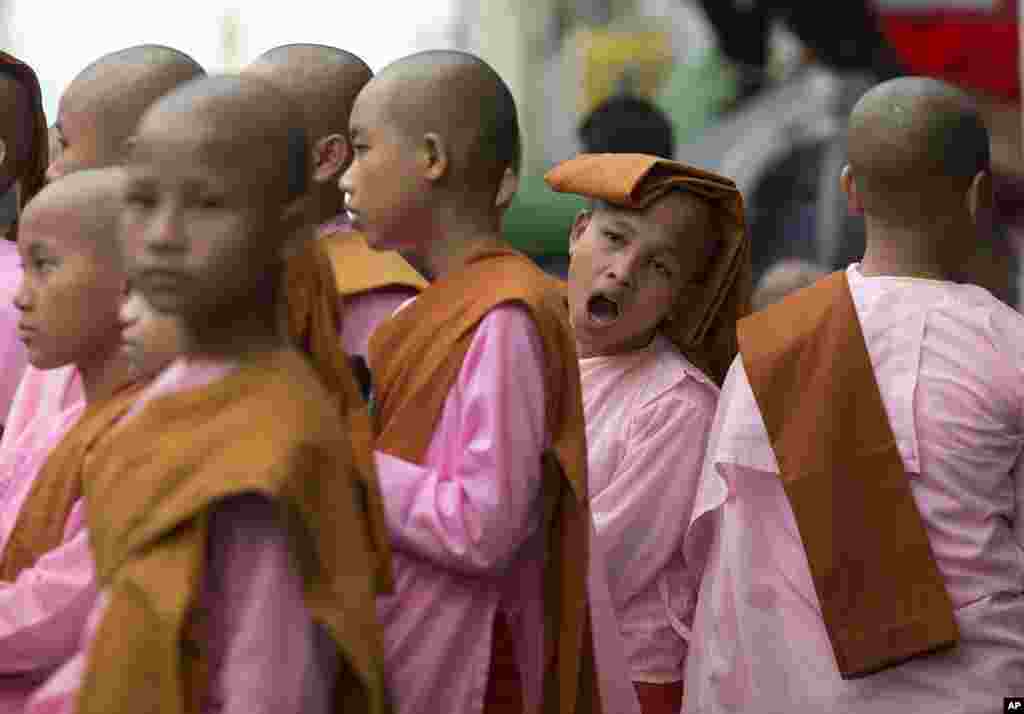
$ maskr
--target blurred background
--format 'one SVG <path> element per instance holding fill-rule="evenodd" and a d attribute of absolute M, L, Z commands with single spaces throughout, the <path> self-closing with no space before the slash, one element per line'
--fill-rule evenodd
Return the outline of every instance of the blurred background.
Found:
<path fill-rule="evenodd" d="M 847 216 L 837 180 L 845 159 L 844 122 L 857 97 L 875 82 L 902 74 L 931 75 L 953 82 L 973 93 L 984 109 L 992 137 L 998 204 L 992 234 L 981 237 L 969 277 L 1016 306 L 1022 285 L 1019 255 L 1024 244 L 1024 163 L 1021 146 L 1018 0 L 497 0 L 374 0 L 370 2 L 307 0 L 175 0 L 171 2 L 0 0 L 0 45 L 34 65 L 41 79 L 48 116 L 53 122 L 60 93 L 79 70 L 105 52 L 148 41 L 183 49 L 212 71 L 236 70 L 270 47 L 290 42 L 322 42 L 356 52 L 376 69 L 401 56 L 420 49 L 451 47 L 472 51 L 490 62 L 510 84 L 520 109 L 526 157 L 520 191 L 507 217 L 508 238 L 553 273 L 565 274 L 568 229 L 581 203 L 547 191 L 541 178 L 548 167 L 581 151 L 640 151 L 674 157 L 734 177 L 744 194 L 753 241 L 755 280 L 781 260 L 795 258 L 831 271 L 857 258 L 864 245 L 861 225 Z"/>

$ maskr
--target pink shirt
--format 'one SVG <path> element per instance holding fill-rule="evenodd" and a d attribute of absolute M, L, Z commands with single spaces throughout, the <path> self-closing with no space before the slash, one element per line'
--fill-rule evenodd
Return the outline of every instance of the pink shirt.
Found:
<path fill-rule="evenodd" d="M 694 623 L 694 641 L 703 644 L 690 652 L 686 674 L 685 712 L 765 712 L 870 714 L 937 711 L 948 714 L 1002 711 L 1002 697 L 1021 693 L 1024 682 L 1024 447 L 1024 318 L 978 287 L 936 281 L 886 277 L 864 278 L 856 264 L 846 272 L 883 399 L 934 554 L 953 601 L 962 639 L 957 649 L 914 661 L 860 680 L 844 681 L 839 677 L 793 514 L 777 477 L 777 465 L 740 358 L 734 363 L 724 386 L 709 445 L 694 517 L 686 538 L 686 555 L 692 564 L 705 566 Z"/>
<path fill-rule="evenodd" d="M 401 286 L 389 286 L 339 298 L 339 304 L 343 317 L 341 335 L 343 349 L 347 354 L 361 356 L 368 361 L 368 342 L 377 325 L 383 320 L 388 319 L 404 303 L 418 293 L 415 289 Z M 345 212 L 333 219 L 321 225 L 318 230 L 318 237 L 353 230 Z"/>
<path fill-rule="evenodd" d="M 368 344 L 371 336 L 379 323 L 393 315 L 400 305 L 417 295 L 416 289 L 394 286 L 375 289 L 346 297 L 340 297 L 339 301 L 343 316 L 341 334 L 342 347 L 347 354 L 360 356 L 368 361 Z"/>
<path fill-rule="evenodd" d="M 43 556 L 30 568 L 23 571 L 14 582 L 0 583 L 0 713 L 22 712 L 33 690 L 74 654 L 85 623 L 96 598 L 93 567 L 84 520 L 84 503 L 77 501 L 66 522 L 62 544 Z M 85 403 L 80 403 L 51 418 L 34 421 L 14 445 L 0 450 L 0 550 L 5 547 L 38 474 L 52 450 L 79 418 Z"/>
<path fill-rule="evenodd" d="M 15 242 L 0 238 L 0 424 L 5 424 L 21 376 L 27 364 L 27 354 L 23 344 L 17 334 L 17 325 L 20 319 L 20 311 L 12 304 L 21 279 L 20 259 Z"/>
<path fill-rule="evenodd" d="M 610 584 L 629 658 L 632 679 L 637 682 L 664 683 L 681 681 L 696 594 L 696 580 L 688 571 L 682 551 L 683 538 L 690 519 L 719 390 L 707 376 L 688 362 L 665 337 L 658 335 L 647 348 L 624 354 L 580 359 L 580 366 L 588 448 L 588 475 L 592 510 L 598 535 L 608 558 Z"/>
<path fill-rule="evenodd" d="M 314 624 L 305 607 L 301 580 L 293 566 L 287 535 L 278 523 L 274 506 L 258 495 L 241 495 L 227 500 L 212 512 L 210 530 L 210 559 L 202 590 L 202 605 L 210 614 L 212 624 L 209 650 L 211 678 L 202 711 L 237 714 L 331 712 L 330 696 L 337 665 L 329 638 Z M 78 654 L 32 698 L 26 712 L 75 712 L 75 697 L 86 668 L 88 649 L 105 612 L 106 601 L 103 595 L 91 617 Z M 152 398 L 207 384 L 226 375 L 232 366 L 179 360 L 166 369 L 142 396 L 132 415 Z"/>
<path fill-rule="evenodd" d="M 540 521 L 541 454 L 551 440 L 545 427 L 544 351 L 536 326 L 523 306 L 509 304 L 496 307 L 480 322 L 455 383 L 446 400 L 422 467 L 379 452 L 375 454 L 393 546 L 392 563 L 396 584 L 395 594 L 378 598 L 378 615 L 384 631 L 386 676 L 398 714 L 436 711 L 440 701 L 451 714 L 476 714 L 481 711 L 489 673 L 493 620 L 500 607 L 517 638 L 516 645 L 526 712 L 537 712 L 542 698 L 544 613 L 542 589 L 545 546 Z M 625 667 L 599 548 L 593 548 L 590 567 L 599 574 L 589 582 L 597 665 L 606 711 L 628 714 L 639 710 Z"/>
<path fill-rule="evenodd" d="M 84 404 L 84 393 L 80 376 L 76 368 L 71 365 L 50 370 L 39 370 L 29 364 L 25 369 L 17 388 L 0 443 L 0 449 L 5 449 L 14 445 L 32 422 L 39 418 L 42 422 L 56 420 L 63 411 L 73 406 Z M 39 438 L 44 438 L 45 430 L 32 430 Z"/>

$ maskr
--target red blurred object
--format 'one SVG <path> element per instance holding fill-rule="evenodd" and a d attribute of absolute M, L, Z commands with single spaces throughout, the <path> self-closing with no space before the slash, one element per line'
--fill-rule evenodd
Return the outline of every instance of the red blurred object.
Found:
<path fill-rule="evenodd" d="M 996 98 L 1015 103 L 1021 100 L 1019 68 L 1018 0 L 996 0 L 994 10 L 956 9 L 957 3 L 938 0 L 925 9 L 902 10 L 897 7 L 900 3 L 889 0 L 877 0 L 875 7 L 884 35 L 911 73 L 939 78 L 971 91 L 983 92 Z"/>

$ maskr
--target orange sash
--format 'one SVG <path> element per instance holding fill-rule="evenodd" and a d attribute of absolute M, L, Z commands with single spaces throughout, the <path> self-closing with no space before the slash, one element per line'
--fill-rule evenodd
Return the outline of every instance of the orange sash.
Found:
<path fill-rule="evenodd" d="M 21 509 L 0 560 L 0 581 L 13 582 L 24 569 L 31 568 L 40 557 L 62 544 L 67 520 L 74 505 L 82 496 L 81 475 L 85 456 L 92 443 L 125 413 L 139 396 L 141 385 L 133 385 L 124 388 L 110 398 L 94 404 L 89 404 L 76 422 L 51 452 L 36 477 L 29 494 Z"/>
<path fill-rule="evenodd" d="M 235 495 L 259 492 L 275 503 L 289 534 L 305 586 L 306 604 L 315 621 L 326 627 L 337 649 L 339 672 L 335 685 L 333 712 L 385 714 L 381 643 L 376 619 L 373 544 L 358 494 L 361 479 L 352 457 L 352 445 L 328 394 L 308 364 L 295 351 L 283 350 L 251 357 L 230 375 L 209 385 L 154 399 L 93 447 L 82 481 L 90 522 L 90 536 L 99 578 L 110 599 L 92 647 L 76 710 L 81 714 L 162 713 L 197 712 L 204 684 L 205 658 L 202 614 L 194 607 L 207 558 L 209 512 L 220 502 Z"/>
<path fill-rule="evenodd" d="M 522 255 L 510 249 L 490 249 L 469 257 L 465 265 L 436 282 L 411 304 L 379 327 L 370 342 L 370 365 L 376 379 L 375 429 L 378 449 L 413 463 L 422 462 L 448 394 L 455 381 L 479 321 L 498 304 L 517 301 L 530 311 L 544 344 L 546 359 L 546 413 L 553 446 L 543 457 L 545 520 L 548 559 L 545 570 L 546 656 L 543 713 L 548 714 L 600 713 L 586 585 L 590 524 L 586 471 L 586 444 L 575 346 L 563 301 L 551 280 Z"/>
<path fill-rule="evenodd" d="M 934 558 L 881 397 L 845 273 L 838 272 L 738 323 L 741 356 L 779 465 L 780 477 L 798 525 L 825 623 L 841 676 L 845 679 L 859 678 L 957 644 L 958 632 L 950 598 Z"/>
<path fill-rule="evenodd" d="M 287 261 L 285 275 L 285 297 L 288 332 L 293 344 L 306 356 L 335 401 L 340 415 L 347 425 L 353 445 L 353 457 L 361 477 L 361 500 L 366 518 L 370 526 L 375 555 L 377 590 L 382 593 L 390 593 L 393 587 L 389 538 L 385 521 L 384 510 L 372 455 L 372 434 L 365 403 L 348 358 L 340 344 L 339 331 L 343 318 L 336 290 L 336 277 L 321 240 L 308 240 L 301 250 Z"/>

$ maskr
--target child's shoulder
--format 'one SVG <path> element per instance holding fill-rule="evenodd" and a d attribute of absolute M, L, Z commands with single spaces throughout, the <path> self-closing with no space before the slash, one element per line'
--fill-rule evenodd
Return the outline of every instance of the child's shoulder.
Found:
<path fill-rule="evenodd" d="M 712 379 L 687 359 L 668 339 L 661 335 L 657 335 L 650 347 L 651 358 L 643 364 L 644 375 L 642 391 L 636 403 L 642 409 L 670 402 L 692 404 L 694 408 L 709 410 L 713 412 L 717 404 L 719 389 Z"/>

